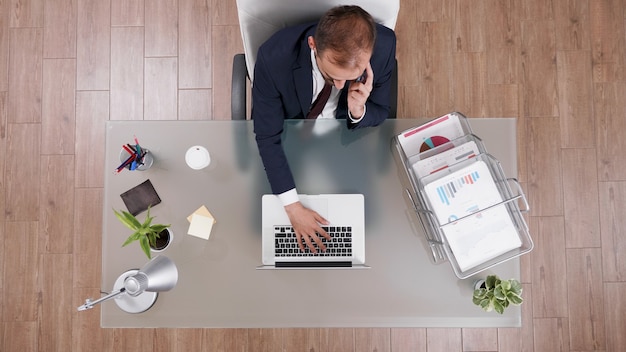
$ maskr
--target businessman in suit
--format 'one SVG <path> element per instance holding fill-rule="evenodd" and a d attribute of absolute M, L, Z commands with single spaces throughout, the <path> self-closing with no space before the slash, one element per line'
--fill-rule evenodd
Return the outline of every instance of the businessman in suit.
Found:
<path fill-rule="evenodd" d="M 319 249 L 326 250 L 318 235 L 330 238 L 321 226 L 329 223 L 315 211 L 304 207 L 299 201 L 294 180 L 281 144 L 281 136 L 285 119 L 325 118 L 345 119 L 348 128 L 353 129 L 379 125 L 388 117 L 390 108 L 391 75 L 395 65 L 396 38 L 392 30 L 374 22 L 371 16 L 358 6 L 339 6 L 331 9 L 317 23 L 307 24 L 286 28 L 276 33 L 260 47 L 255 65 L 252 93 L 252 117 L 258 147 L 272 191 L 279 196 L 293 226 L 301 249 L 306 245 L 314 252 L 318 251 L 312 243 L 316 242 Z"/>

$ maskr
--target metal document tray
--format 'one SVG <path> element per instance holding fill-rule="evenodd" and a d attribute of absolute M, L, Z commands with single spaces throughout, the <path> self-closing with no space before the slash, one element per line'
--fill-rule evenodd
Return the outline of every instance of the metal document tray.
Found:
<path fill-rule="evenodd" d="M 522 215 L 529 210 L 528 202 L 517 180 L 512 178 L 507 179 L 498 160 L 487 153 L 480 138 L 472 134 L 466 118 L 461 113 L 453 113 L 445 116 L 453 115 L 458 117 L 465 135 L 421 152 L 416 151 L 414 147 L 401 140 L 408 133 L 413 133 L 422 126 L 426 126 L 437 119 L 430 121 L 426 124 L 404 131 L 393 140 L 400 160 L 409 180 L 410 186 L 406 191 L 413 204 L 415 213 L 424 231 L 425 237 L 432 254 L 432 258 L 435 263 L 449 261 L 457 277 L 463 279 L 532 250 L 533 244 L 529 234 L 528 227 Z M 461 170 L 476 162 L 481 162 L 485 164 L 500 196 L 497 202 L 483 206 L 474 213 L 449 221 L 439 221 L 425 190 L 425 186 L 458 170 Z M 511 249 L 494 257 L 486 259 L 470 267 L 461 265 L 455 256 L 449 240 L 446 236 L 446 230 L 468 221 L 476 221 L 476 214 L 497 211 L 499 215 L 508 217 L 517 234 L 520 243 L 519 247 Z M 474 143 L 476 154 L 467 155 L 463 160 L 452 162 L 426 175 L 420 173 L 416 163 L 422 161 L 429 163 L 428 159 L 469 142 Z"/>

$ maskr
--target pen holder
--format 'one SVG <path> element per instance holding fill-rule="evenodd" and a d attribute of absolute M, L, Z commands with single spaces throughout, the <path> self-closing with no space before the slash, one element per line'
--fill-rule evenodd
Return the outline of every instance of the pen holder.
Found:
<path fill-rule="evenodd" d="M 124 168 L 131 171 L 135 170 L 142 171 L 148 170 L 152 165 L 154 160 L 151 152 L 147 149 L 141 147 L 141 157 L 136 159 L 133 165 L 133 162 L 129 163 Z M 122 148 L 120 152 L 120 163 L 123 163 L 129 159 L 133 155 L 126 148 Z M 133 151 L 137 149 L 137 145 L 130 145 Z"/>

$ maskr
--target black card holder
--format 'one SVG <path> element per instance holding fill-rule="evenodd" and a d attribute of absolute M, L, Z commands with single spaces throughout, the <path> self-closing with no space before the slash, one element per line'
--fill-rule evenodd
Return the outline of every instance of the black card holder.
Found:
<path fill-rule="evenodd" d="M 120 195 L 129 212 L 130 213 L 135 216 L 155 205 L 159 204 L 161 200 L 149 179 L 125 192 Z"/>

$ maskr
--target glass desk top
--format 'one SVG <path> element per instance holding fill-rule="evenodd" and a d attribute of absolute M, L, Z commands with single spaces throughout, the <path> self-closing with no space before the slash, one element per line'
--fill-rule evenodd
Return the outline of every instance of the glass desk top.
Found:
<path fill-rule="evenodd" d="M 141 268 L 148 260 L 137 243 L 121 248 L 129 232 L 114 216 L 113 209 L 126 209 L 119 195 L 149 178 L 163 202 L 150 210 L 157 223 L 172 223 L 173 243 L 161 254 L 173 259 L 179 270 L 178 285 L 171 291 L 160 293 L 154 307 L 141 314 L 126 314 L 113 302 L 101 303 L 101 326 L 106 327 L 514 327 L 521 325 L 520 307 L 511 307 L 502 315 L 484 312 L 472 303 L 472 285 L 475 278 L 458 280 L 448 262 L 434 265 L 428 246 L 414 215 L 402 181 L 403 171 L 394 160 L 391 142 L 393 136 L 406 129 L 424 123 L 424 119 L 387 120 L 379 127 L 348 131 L 344 121 L 291 121 L 286 123 L 283 144 L 300 193 L 360 193 L 365 195 L 366 213 L 366 263 L 372 268 L 363 270 L 255 270 L 261 263 L 261 194 L 271 193 L 257 149 L 251 121 L 109 121 L 106 125 L 105 185 L 103 214 L 102 291 L 110 291 L 116 278 L 127 270 Z M 490 118 L 469 120 L 473 131 L 482 138 L 488 151 L 501 161 L 507 176 L 516 176 L 516 119 Z M 149 170 L 112 172 L 118 166 L 121 145 L 133 142 L 133 136 L 154 154 L 154 164 Z M 217 219 L 208 241 L 187 234 L 189 224 L 186 218 L 204 204 Z M 195 145 L 205 146 L 212 156 L 210 167 L 194 171 L 185 164 L 185 151 Z M 520 269 L 518 257 L 475 276 L 479 279 L 494 272 L 504 278 L 520 278 Z"/>

